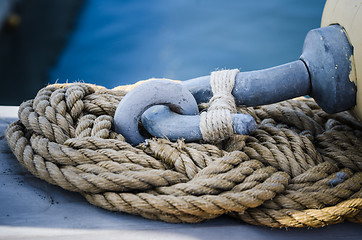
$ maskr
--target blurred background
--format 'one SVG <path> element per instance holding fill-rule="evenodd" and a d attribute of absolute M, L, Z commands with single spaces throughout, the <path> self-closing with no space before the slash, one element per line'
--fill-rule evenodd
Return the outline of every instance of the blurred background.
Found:
<path fill-rule="evenodd" d="M 154 77 L 184 80 L 206 75 L 215 70 L 223 68 L 238 68 L 242 71 L 256 70 L 274 66 L 298 59 L 301 53 L 304 39 L 309 29 L 319 28 L 325 0 L 261 0 L 255 1 L 243 0 L 58 0 L 0 0 L 0 70 L 1 88 L 0 105 L 18 105 L 23 101 L 34 97 L 38 90 L 50 83 L 81 81 L 101 85 L 110 88 L 120 85 L 127 84 Z"/>

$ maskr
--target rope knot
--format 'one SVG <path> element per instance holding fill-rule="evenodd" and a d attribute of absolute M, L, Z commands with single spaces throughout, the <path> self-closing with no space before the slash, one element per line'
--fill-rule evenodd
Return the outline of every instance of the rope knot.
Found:
<path fill-rule="evenodd" d="M 201 113 L 200 118 L 200 128 L 202 135 L 203 139 L 208 142 L 218 142 L 228 138 L 234 134 L 233 124 L 232 117 L 231 113 L 236 113 L 236 106 L 234 98 L 231 93 L 234 87 L 235 77 L 240 70 L 234 69 L 232 70 L 224 70 L 220 71 L 212 72 L 210 82 L 213 92 L 213 96 L 209 102 L 209 108 L 207 112 Z"/>
<path fill-rule="evenodd" d="M 234 98 L 230 93 L 220 92 L 215 94 L 214 95 L 211 99 L 210 98 L 208 111 L 213 110 L 221 109 L 225 109 L 231 112 L 232 113 L 236 113 L 236 106 Z"/>

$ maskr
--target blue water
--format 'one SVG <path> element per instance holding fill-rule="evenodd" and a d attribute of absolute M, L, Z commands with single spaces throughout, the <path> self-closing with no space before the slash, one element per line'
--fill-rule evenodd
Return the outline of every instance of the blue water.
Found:
<path fill-rule="evenodd" d="M 110 88 L 119 85 L 132 83 L 153 77 L 162 77 L 181 80 L 207 75 L 212 71 L 222 68 L 238 68 L 242 71 L 255 70 L 274 66 L 298 59 L 301 53 L 304 39 L 307 32 L 311 29 L 319 27 L 325 0 L 260 0 L 256 1 L 236 0 L 141 0 L 135 1 L 127 0 L 88 0 L 82 12 L 79 20 L 66 48 L 57 64 L 50 72 L 49 82 L 82 81 L 102 85 Z"/>

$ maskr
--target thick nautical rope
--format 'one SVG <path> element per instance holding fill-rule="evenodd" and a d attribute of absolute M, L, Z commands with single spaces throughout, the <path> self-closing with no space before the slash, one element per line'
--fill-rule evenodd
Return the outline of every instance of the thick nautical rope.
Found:
<path fill-rule="evenodd" d="M 9 145 L 19 162 L 35 176 L 67 190 L 79 192 L 92 204 L 106 209 L 140 215 L 147 218 L 173 222 L 198 222 L 228 214 L 249 223 L 274 227 L 316 227 L 343 221 L 362 222 L 362 125 L 346 112 L 333 115 L 326 114 L 310 99 L 291 100 L 276 104 L 252 108 L 237 108 L 238 112 L 251 114 L 259 124 L 255 132 L 249 136 L 233 135 L 223 142 L 212 144 L 173 142 L 163 139 L 150 139 L 145 143 L 134 148 L 113 130 L 112 121 L 118 103 L 127 92 L 121 87 L 110 90 L 94 85 L 76 83 L 50 85 L 40 91 L 34 99 L 24 102 L 19 109 L 19 121 L 12 123 L 6 131 L 6 137 Z"/>
<path fill-rule="evenodd" d="M 228 70 L 216 71 L 211 73 L 210 82 L 213 94 L 213 96 L 209 102 L 209 107 L 207 112 L 202 112 L 200 115 L 200 129 L 203 139 L 208 142 L 218 142 L 227 138 L 234 134 L 232 118 L 232 113 L 236 113 L 236 106 L 234 98 L 231 93 L 234 88 L 235 78 L 239 70 L 234 69 L 232 70 Z"/>

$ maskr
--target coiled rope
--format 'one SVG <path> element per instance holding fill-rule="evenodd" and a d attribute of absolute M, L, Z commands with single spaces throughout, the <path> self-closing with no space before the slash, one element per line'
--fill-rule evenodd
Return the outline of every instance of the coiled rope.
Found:
<path fill-rule="evenodd" d="M 257 130 L 250 136 L 233 135 L 228 139 L 217 144 L 173 142 L 163 139 L 150 139 L 136 147 L 132 147 L 123 137 L 112 130 L 112 119 L 118 103 L 131 87 L 127 86 L 110 90 L 95 85 L 76 83 L 50 85 L 40 90 L 34 99 L 24 102 L 19 109 L 19 121 L 12 123 L 6 131 L 6 137 L 9 145 L 19 162 L 35 176 L 67 190 L 79 192 L 92 204 L 106 209 L 140 215 L 147 218 L 172 222 L 184 222 L 193 223 L 227 214 L 251 224 L 279 227 L 317 227 L 340 222 L 345 220 L 362 223 L 362 126 L 346 112 L 333 115 L 325 114 L 312 99 L 291 100 L 272 105 L 250 108 L 237 108 L 238 112 L 251 114 L 259 124 Z M 207 108 L 207 104 L 200 104 L 200 110 Z"/>

